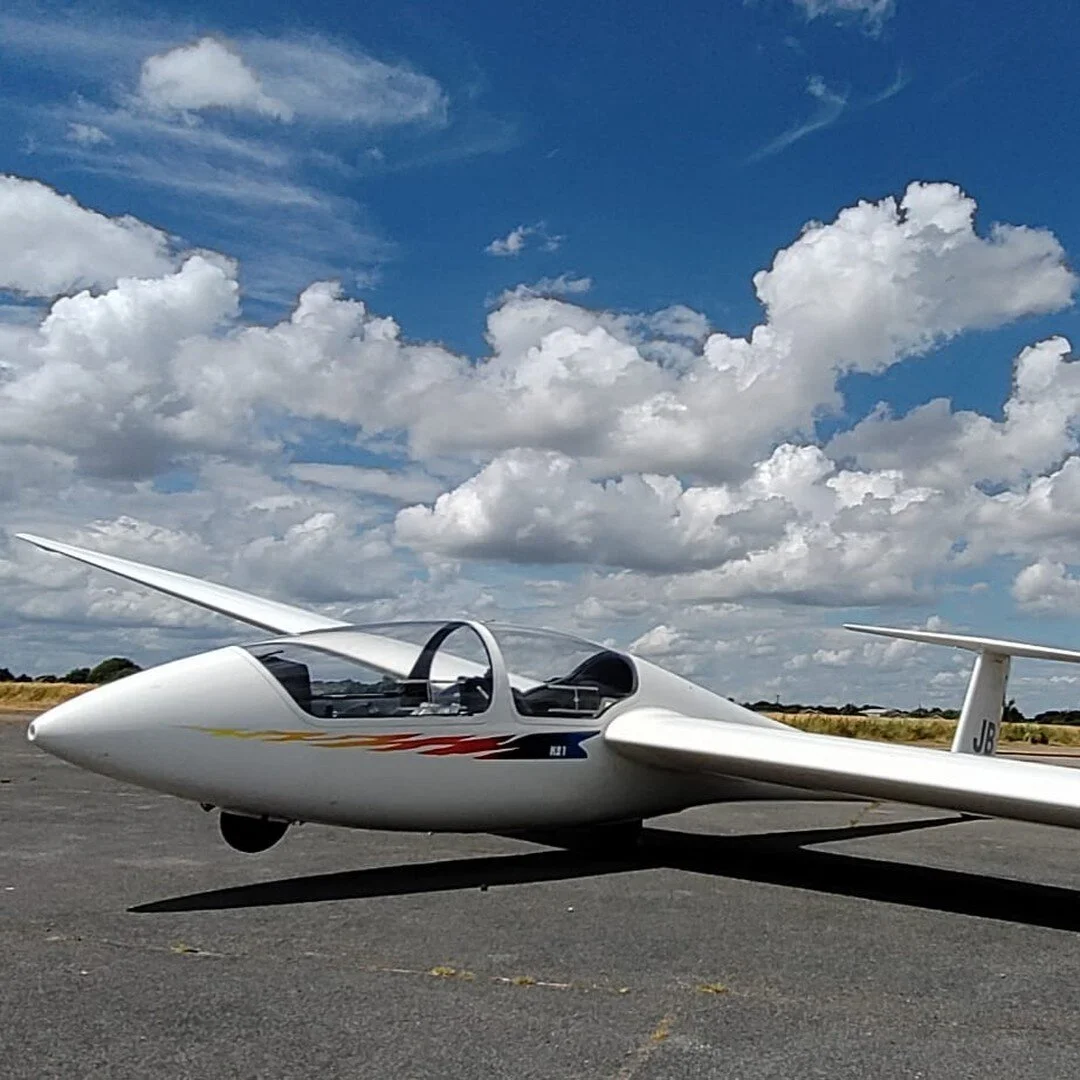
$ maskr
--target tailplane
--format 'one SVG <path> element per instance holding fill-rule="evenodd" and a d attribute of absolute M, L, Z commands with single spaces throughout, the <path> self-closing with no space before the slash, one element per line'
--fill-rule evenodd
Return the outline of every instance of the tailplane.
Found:
<path fill-rule="evenodd" d="M 990 756 L 996 752 L 1001 725 L 1011 658 L 1015 657 L 1080 663 L 1080 651 L 1070 650 L 1005 640 L 924 630 L 914 630 L 847 624 L 845 629 L 899 639 L 960 648 L 975 652 L 976 656 L 951 749 L 956 753 Z"/>

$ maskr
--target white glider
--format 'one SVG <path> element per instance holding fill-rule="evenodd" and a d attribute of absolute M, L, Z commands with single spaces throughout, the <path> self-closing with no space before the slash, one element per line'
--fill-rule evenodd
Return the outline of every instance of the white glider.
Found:
<path fill-rule="evenodd" d="M 497 832 L 552 837 L 572 847 L 578 837 L 630 837 L 643 818 L 708 803 L 748 799 L 866 798 L 1080 828 L 1080 771 L 994 758 L 1011 656 L 1080 662 L 1080 652 L 980 637 L 853 625 L 849 629 L 975 651 L 976 657 L 951 753 L 807 734 L 752 711 L 638 657 L 553 632 L 464 620 L 355 626 L 184 575 L 22 533 L 24 540 L 279 635 L 256 644 L 221 648 L 165 664 L 101 687 L 50 710 L 31 723 L 27 737 L 45 750 L 84 768 L 219 809 L 223 837 L 240 851 L 265 851 L 298 821 L 383 829 Z"/>

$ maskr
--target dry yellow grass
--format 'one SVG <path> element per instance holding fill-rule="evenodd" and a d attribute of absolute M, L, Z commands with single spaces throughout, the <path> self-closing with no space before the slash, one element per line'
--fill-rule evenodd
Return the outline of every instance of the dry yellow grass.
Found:
<path fill-rule="evenodd" d="M 791 714 L 773 713 L 768 715 L 803 731 L 876 741 L 933 745 L 951 744 L 956 725 L 955 721 L 933 718 L 895 717 L 866 717 L 811 713 Z M 42 711 L 94 688 L 90 685 L 61 683 L 10 683 L 0 683 L 0 713 Z M 1003 726 L 1000 738 L 1001 743 L 1073 747 L 1080 747 L 1080 727 L 1027 723 L 1008 723 Z"/>
<path fill-rule="evenodd" d="M 0 684 L 0 712 L 29 712 L 47 709 L 81 693 L 94 689 L 91 685 L 62 683 L 32 683 L 5 682 Z"/>
<path fill-rule="evenodd" d="M 776 719 L 804 731 L 877 741 L 945 745 L 951 744 L 957 721 L 934 718 L 842 716 L 812 713 L 796 714 L 778 714 L 770 714 Z M 1005 723 L 1002 728 L 999 742 L 1069 747 L 1080 747 L 1080 727 L 1027 723 Z"/>

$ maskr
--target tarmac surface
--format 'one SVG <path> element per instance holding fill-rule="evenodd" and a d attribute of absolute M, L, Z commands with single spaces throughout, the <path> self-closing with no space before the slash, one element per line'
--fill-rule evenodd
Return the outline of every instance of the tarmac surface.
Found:
<path fill-rule="evenodd" d="M 7 1080 L 63 1078 L 296 1077 L 449 1078 L 828 1078 L 832 1079 L 1080 1077 L 1080 833 L 889 806 L 802 804 L 713 807 L 653 821 L 641 852 L 630 859 L 591 860 L 495 837 L 374 833 L 303 826 L 263 856 L 241 856 L 220 841 L 213 813 L 88 774 L 46 756 L 23 740 L 23 723 L 0 721 L 0 1074 Z"/>

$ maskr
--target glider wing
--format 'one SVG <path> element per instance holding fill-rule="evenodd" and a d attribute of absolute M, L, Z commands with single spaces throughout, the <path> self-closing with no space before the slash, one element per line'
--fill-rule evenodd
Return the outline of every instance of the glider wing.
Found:
<path fill-rule="evenodd" d="M 271 645 L 304 644 L 353 659 L 381 671 L 401 677 L 408 677 L 422 650 L 421 645 L 361 630 L 348 623 L 279 602 L 258 597 L 233 588 L 119 557 L 101 553 L 21 532 L 18 537 L 48 551 L 61 554 L 166 594 L 272 632 L 282 637 Z M 440 648 L 433 659 L 430 676 L 437 681 L 451 681 L 462 676 L 483 676 L 485 665 L 468 661 Z M 532 680 L 517 679 L 519 685 L 535 685 Z M 327 635 L 311 633 L 326 630 L 337 631 Z"/>
<path fill-rule="evenodd" d="M 345 626 L 347 623 L 279 602 L 265 599 L 225 586 L 119 557 L 100 553 L 29 534 L 19 533 L 17 537 L 48 551 L 58 553 L 175 597 L 249 624 L 280 634 L 290 635 Z"/>
<path fill-rule="evenodd" d="M 605 742 L 617 752 L 645 764 L 674 770 L 743 778 L 804 789 L 901 802 L 1004 818 L 1080 828 L 1080 770 L 974 755 L 945 753 L 930 749 L 887 744 L 692 717 L 664 709 L 640 707 L 612 719 L 604 734 Z"/>

